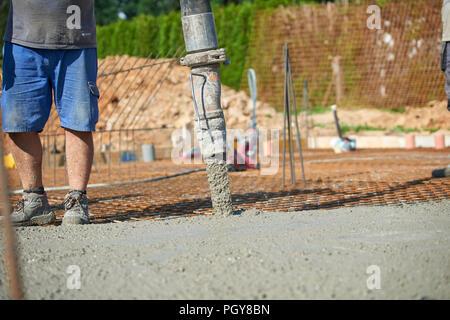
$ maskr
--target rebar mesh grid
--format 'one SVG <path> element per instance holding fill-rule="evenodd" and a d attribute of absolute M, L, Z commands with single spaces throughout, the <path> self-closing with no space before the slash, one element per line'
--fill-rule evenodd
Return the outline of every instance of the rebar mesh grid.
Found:
<path fill-rule="evenodd" d="M 124 153 L 133 155 L 139 161 L 142 145 L 151 143 L 160 136 L 169 137 L 174 128 L 168 127 L 149 128 L 143 115 L 160 97 L 161 88 L 166 85 L 178 60 L 185 53 L 180 47 L 177 50 L 171 49 L 165 54 L 150 54 L 146 59 L 126 56 L 109 57 L 99 62 L 97 83 L 101 94 L 99 102 L 99 121 L 97 125 L 97 130 L 94 134 L 95 156 L 92 174 L 94 181 L 101 182 L 110 182 L 123 179 L 129 180 L 138 179 L 141 175 L 135 161 L 130 164 L 123 161 Z M 61 126 L 57 110 L 53 104 L 48 121 L 40 137 L 43 147 L 43 170 L 44 182 L 47 187 L 66 185 L 68 181 L 65 159 L 65 139 L 64 130 Z M 18 173 L 9 171 L 9 186 L 12 190 L 21 188 Z M 166 145 L 157 150 L 159 158 L 168 158 L 170 150 L 166 147 L 171 145 L 170 139 L 166 139 Z M 8 135 L 2 134 L 4 147 L 7 147 Z M 166 58 L 172 55 L 176 58 Z"/>
<path fill-rule="evenodd" d="M 441 0 L 393 0 L 380 7 L 381 29 L 370 29 L 367 23 L 373 12 L 368 13 L 368 7 L 376 1 L 360 1 L 352 3 L 332 3 L 282 8 L 272 11 L 263 11 L 256 13 L 246 66 L 256 70 L 261 99 L 281 110 L 283 98 L 283 44 L 289 43 L 296 96 L 301 100 L 305 79 L 309 84 L 309 96 L 313 107 L 323 107 L 338 103 L 342 105 L 354 107 L 368 107 L 401 108 L 407 106 L 423 106 L 430 100 L 445 100 L 444 76 L 440 69 L 440 57 L 442 33 Z M 336 74 L 333 70 L 333 64 L 337 65 L 341 78 L 342 85 L 337 84 Z M 242 88 L 248 88 L 245 74 L 242 79 Z M 341 91 L 336 90 L 336 85 L 342 86 Z"/>
<path fill-rule="evenodd" d="M 450 178 L 431 179 L 431 170 L 443 168 L 450 163 L 449 151 L 421 150 L 414 151 L 396 150 L 391 151 L 373 150 L 336 155 L 330 151 L 314 151 L 310 150 L 305 152 L 305 167 L 307 182 L 307 187 L 302 186 L 300 180 L 296 187 L 290 186 L 282 187 L 281 169 L 275 176 L 261 176 L 259 170 L 230 173 L 230 184 L 236 212 L 249 209 L 284 212 L 373 205 L 399 204 L 450 199 Z M 89 189 L 90 211 L 93 223 L 100 223 L 164 219 L 213 214 L 206 174 L 202 172 L 186 176 L 149 183 Z M 175 166 L 169 161 L 159 161 L 150 166 L 143 176 L 154 177 L 195 168 L 194 165 Z M 64 213 L 63 208 L 64 191 L 49 192 L 49 199 L 57 213 L 57 224 L 59 224 Z M 10 200 L 16 201 L 20 195 L 13 195 Z"/>

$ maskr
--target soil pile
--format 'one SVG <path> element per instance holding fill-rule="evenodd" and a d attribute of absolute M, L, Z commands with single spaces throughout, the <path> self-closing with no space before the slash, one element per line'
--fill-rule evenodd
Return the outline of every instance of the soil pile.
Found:
<path fill-rule="evenodd" d="M 101 95 L 99 103 L 100 117 L 97 129 L 105 131 L 125 129 L 166 128 L 166 130 L 140 131 L 125 136 L 113 135 L 112 138 L 106 137 L 114 150 L 120 139 L 124 143 L 133 141 L 139 144 L 149 143 L 171 146 L 171 137 L 174 130 L 184 128 L 191 130 L 194 122 L 194 113 L 189 68 L 180 66 L 176 60 L 162 59 L 156 60 L 125 56 L 123 57 L 109 57 L 99 61 L 99 75 L 98 84 Z M 403 113 L 388 112 L 377 109 L 338 109 L 341 125 L 350 126 L 350 134 L 355 127 L 362 126 L 370 129 L 359 128 L 358 135 L 382 135 L 403 134 L 408 130 L 416 130 L 425 134 L 438 131 L 450 135 L 450 114 L 447 110 L 447 101 L 432 101 L 422 108 L 406 107 Z M 252 99 L 243 91 L 237 91 L 223 85 L 221 98 L 228 129 L 246 129 L 251 119 L 253 104 Z M 257 124 L 261 128 L 283 128 L 283 114 L 278 112 L 269 104 L 258 101 L 256 107 Z M 337 135 L 331 110 L 324 113 L 311 115 L 309 135 L 324 136 Z M 57 113 L 54 109 L 44 132 L 62 132 Z M 303 136 L 306 134 L 303 113 L 299 118 Z M 104 144 L 105 139 L 101 141 L 96 137 L 96 143 Z M 375 128 L 380 130 L 369 130 Z"/>
<path fill-rule="evenodd" d="M 447 109 L 447 101 L 432 101 L 422 108 L 418 108 L 406 107 L 402 113 L 390 112 L 380 109 L 358 109 L 354 110 L 342 109 L 338 109 L 338 115 L 341 125 L 346 125 L 350 127 L 350 132 L 354 131 L 359 126 L 364 126 L 367 130 L 362 129 L 358 134 L 365 134 L 374 135 L 378 133 L 372 129 L 379 129 L 378 134 L 383 135 L 404 134 L 404 132 L 413 130 L 425 135 L 436 132 L 440 132 L 446 134 L 450 134 L 450 113 Z M 321 114 L 312 115 L 313 123 L 315 127 L 313 131 L 315 135 L 336 135 L 333 113 L 331 111 Z"/>
<path fill-rule="evenodd" d="M 102 73 L 111 75 L 99 78 L 99 86 L 102 96 L 100 103 L 101 118 L 97 127 L 101 130 L 169 127 L 178 128 L 189 127 L 193 124 L 194 112 L 190 80 L 190 69 L 169 60 L 148 60 L 140 58 L 126 57 L 126 64 L 121 63 L 119 57 L 109 57 L 99 63 L 102 69 L 111 71 L 103 71 Z M 222 105 L 229 128 L 247 128 L 251 115 L 253 105 L 251 99 L 243 92 L 238 92 L 228 87 L 222 86 Z M 257 118 L 261 126 L 269 126 L 272 118 L 277 116 L 276 112 L 270 105 L 257 102 Z M 150 65 L 154 66 L 127 72 L 113 74 L 121 69 L 141 67 Z"/>

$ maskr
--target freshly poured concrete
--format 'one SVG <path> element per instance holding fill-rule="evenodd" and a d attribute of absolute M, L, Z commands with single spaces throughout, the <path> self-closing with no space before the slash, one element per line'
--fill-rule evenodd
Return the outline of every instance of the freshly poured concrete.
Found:
<path fill-rule="evenodd" d="M 233 214 L 233 209 L 231 196 L 228 175 L 228 167 L 226 162 L 224 161 L 206 160 L 206 167 L 209 185 L 210 185 L 212 205 L 216 214 L 221 215 L 229 215 Z"/>
<path fill-rule="evenodd" d="M 43 227 L 19 228 L 20 256 L 27 298 L 35 299 L 277 299 L 450 299 L 450 200 L 440 202 L 424 203 L 414 205 L 346 208 L 331 210 L 279 213 L 266 213 L 251 211 L 230 217 L 216 216 L 205 216 L 156 222 L 131 222 L 71 227 Z M 74 285 L 74 274 L 66 273 L 71 265 L 79 266 L 81 273 L 81 289 L 68 290 L 67 281 Z M 378 268 L 381 289 L 370 290 L 367 285 L 367 278 L 377 276 L 366 272 Z M 7 299 L 4 266 L 0 264 L 0 298 Z"/>

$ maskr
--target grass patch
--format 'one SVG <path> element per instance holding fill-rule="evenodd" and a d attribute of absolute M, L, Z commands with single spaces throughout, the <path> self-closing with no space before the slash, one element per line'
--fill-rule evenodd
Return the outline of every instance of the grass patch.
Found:
<path fill-rule="evenodd" d="M 420 132 L 420 130 L 416 129 L 407 129 L 402 126 L 397 126 L 393 128 L 392 131 L 406 133 Z"/>
<path fill-rule="evenodd" d="M 403 114 L 407 111 L 406 110 L 405 108 L 383 108 L 379 109 L 379 110 L 395 114 Z"/>
<path fill-rule="evenodd" d="M 329 112 L 332 110 L 328 107 L 316 107 L 314 108 L 309 110 L 309 114 L 322 114 L 328 112 Z M 284 113 L 284 107 L 280 109 L 275 108 L 277 113 Z M 300 113 L 306 111 L 298 107 L 297 105 L 297 114 L 299 115 Z"/>
<path fill-rule="evenodd" d="M 316 107 L 310 110 L 310 114 L 322 114 L 330 111 L 332 110 L 328 107 Z"/>
<path fill-rule="evenodd" d="M 429 129 L 428 131 L 433 134 L 434 133 L 438 132 L 440 129 L 438 128 L 431 128 L 433 129 Z"/>
<path fill-rule="evenodd" d="M 348 132 L 355 132 L 357 133 L 363 131 L 386 131 L 386 128 L 380 128 L 364 125 L 351 126 L 349 125 L 342 125 L 341 128 L 342 135 Z"/>

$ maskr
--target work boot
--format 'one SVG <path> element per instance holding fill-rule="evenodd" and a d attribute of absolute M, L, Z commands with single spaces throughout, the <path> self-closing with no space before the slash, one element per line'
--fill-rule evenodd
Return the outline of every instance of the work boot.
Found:
<path fill-rule="evenodd" d="M 88 210 L 88 200 L 86 194 L 82 192 L 78 191 L 70 191 L 65 197 L 64 205 L 66 211 L 62 221 L 62 225 L 72 225 L 89 224 L 90 220 Z"/>
<path fill-rule="evenodd" d="M 49 224 L 53 223 L 55 221 L 56 217 L 48 202 L 46 194 L 24 193 L 23 197 L 19 200 L 10 216 L 10 220 L 13 226 L 37 226 Z M 3 217 L 0 217 L 0 222 L 3 222 Z"/>
<path fill-rule="evenodd" d="M 447 167 L 443 169 L 435 170 L 432 172 L 432 176 L 435 178 L 437 178 L 450 177 L 450 165 L 447 166 Z"/>

